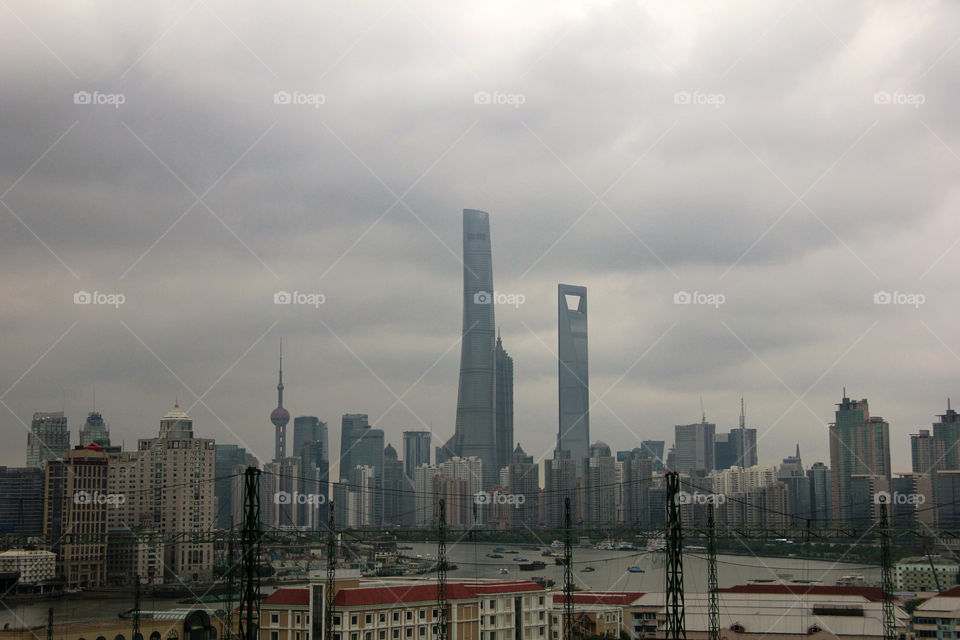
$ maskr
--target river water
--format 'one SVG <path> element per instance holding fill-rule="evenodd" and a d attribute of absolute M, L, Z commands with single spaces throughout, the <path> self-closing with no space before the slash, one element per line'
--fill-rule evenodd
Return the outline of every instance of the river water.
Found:
<path fill-rule="evenodd" d="M 606 551 L 587 548 L 574 548 L 574 581 L 582 590 L 664 591 L 663 553 L 631 551 Z M 797 558 L 790 558 L 719 555 L 717 565 L 719 587 L 728 587 L 755 579 L 779 579 L 812 580 L 831 585 L 844 575 L 861 574 L 869 585 L 880 581 L 880 567 Z M 533 549 L 525 545 L 504 544 L 505 550 L 518 550 L 516 554 L 500 552 L 504 557 L 497 560 L 486 556 L 498 545 L 457 542 L 448 545 L 448 559 L 459 567 L 447 574 L 450 582 L 481 578 L 526 579 L 539 576 L 554 580 L 559 589 L 563 582 L 564 567 L 556 565 L 553 559 L 541 556 L 541 548 Z M 134 606 L 132 594 L 119 593 L 99 596 L 67 597 L 41 601 L 0 601 L 0 629 L 9 624 L 13 629 L 46 624 L 48 607 L 53 607 L 55 623 L 107 620 L 117 619 L 117 614 Z M 683 554 L 685 591 L 706 592 L 707 566 L 703 551 L 691 551 Z M 144 597 L 141 606 L 142 610 L 165 610 L 189 607 L 177 598 L 155 599 Z M 436 552 L 436 545 L 414 543 L 411 550 L 401 551 L 404 555 L 431 558 Z M 514 557 L 547 562 L 545 569 L 520 572 Z M 264 597 L 277 587 L 264 587 Z M 644 572 L 633 573 L 628 570 L 633 565 Z M 582 571 L 587 567 L 594 567 L 592 572 Z"/>

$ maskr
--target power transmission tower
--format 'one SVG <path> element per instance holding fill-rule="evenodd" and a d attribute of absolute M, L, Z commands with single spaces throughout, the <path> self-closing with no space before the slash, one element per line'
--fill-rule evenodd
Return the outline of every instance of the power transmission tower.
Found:
<path fill-rule="evenodd" d="M 708 573 L 709 621 L 709 640 L 721 640 L 720 630 L 718 592 L 716 535 L 715 518 L 715 506 L 712 501 L 708 505 L 708 535 L 707 539 Z"/>
<path fill-rule="evenodd" d="M 437 580 L 437 601 L 439 617 L 438 626 L 438 640 L 447 640 L 447 600 L 446 587 L 447 571 L 446 548 L 446 523 L 445 500 L 441 498 L 438 502 L 438 524 Z"/>
<path fill-rule="evenodd" d="M 226 615 L 227 619 L 227 640 L 234 640 L 233 615 L 233 599 L 235 587 L 234 579 L 235 575 L 234 556 L 235 558 L 234 539 L 232 535 L 228 539 L 227 544 L 227 578 L 228 582 Z M 233 532 L 234 526 L 233 515 L 230 515 L 230 527 L 231 535 Z"/>
<path fill-rule="evenodd" d="M 260 527 L 260 503 L 259 488 L 260 470 L 254 467 L 247 467 L 245 474 L 244 497 L 244 517 L 241 544 L 242 552 L 243 585 L 241 591 L 241 628 L 240 636 L 242 640 L 258 640 L 258 630 L 259 624 L 254 622 L 254 610 L 259 616 L 259 589 L 260 585 L 259 566 L 261 536 Z"/>
<path fill-rule="evenodd" d="M 893 597 L 892 561 L 891 557 L 888 506 L 887 502 L 883 500 L 880 504 L 880 533 L 881 551 L 883 620 L 884 640 L 897 640 L 895 611 Z"/>
<path fill-rule="evenodd" d="M 564 500 L 565 515 L 564 544 L 564 557 L 565 561 L 564 578 L 564 620 L 565 640 L 574 640 L 574 634 L 573 628 L 574 622 L 573 577 L 572 566 L 571 501 L 567 496 Z"/>
<path fill-rule="evenodd" d="M 139 575 L 134 575 L 135 585 L 135 599 L 133 617 L 133 631 L 132 640 L 141 640 L 140 625 L 141 591 L 140 593 L 141 588 Z"/>
<path fill-rule="evenodd" d="M 324 636 L 325 640 L 332 640 L 333 636 L 334 610 L 335 595 L 334 591 L 335 587 L 336 564 L 337 556 L 335 526 L 335 516 L 334 503 L 330 502 L 329 509 L 328 536 L 326 553 L 327 557 L 327 575 L 325 599 L 325 627 Z"/>
<path fill-rule="evenodd" d="M 684 600 L 682 554 L 682 533 L 679 506 L 679 477 L 677 472 L 669 472 L 665 474 L 667 490 L 667 510 L 666 561 L 666 586 L 667 640 L 685 640 Z"/>

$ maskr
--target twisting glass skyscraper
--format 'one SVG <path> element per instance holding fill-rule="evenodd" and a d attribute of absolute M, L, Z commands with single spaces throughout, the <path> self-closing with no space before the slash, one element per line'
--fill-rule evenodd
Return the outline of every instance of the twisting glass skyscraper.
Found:
<path fill-rule="evenodd" d="M 455 434 L 446 448 L 461 457 L 478 456 L 482 462 L 482 488 L 486 489 L 495 484 L 498 472 L 497 448 L 495 422 L 495 333 L 494 300 L 489 215 L 483 211 L 464 209 L 463 214 L 463 316 L 460 369 Z"/>

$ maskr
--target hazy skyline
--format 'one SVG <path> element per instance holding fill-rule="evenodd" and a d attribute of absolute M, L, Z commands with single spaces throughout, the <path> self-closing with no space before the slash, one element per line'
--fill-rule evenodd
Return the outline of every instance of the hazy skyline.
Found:
<path fill-rule="evenodd" d="M 673 441 L 673 425 L 699 421 L 701 393 L 708 419 L 724 431 L 737 425 L 740 395 L 746 397 L 747 427 L 758 427 L 760 463 L 779 461 L 799 442 L 805 464 L 829 460 L 827 426 L 843 388 L 889 422 L 894 472 L 910 470 L 908 434 L 930 426 L 958 387 L 960 329 L 954 321 L 960 287 L 952 276 L 960 266 L 960 123 L 956 115 L 960 58 L 960 6 L 945 3 L 787 2 L 736 4 L 610 3 L 387 3 L 242 5 L 202 0 L 131 7 L 124 3 L 40 5 L 5 1 L 0 31 L 0 265 L 1 433 L 8 444 L 0 464 L 21 466 L 32 412 L 67 409 L 74 445 L 94 392 L 115 443 L 153 436 L 177 394 L 200 436 L 247 446 L 263 462 L 272 456 L 278 339 L 284 338 L 285 408 L 329 422 L 331 451 L 339 451 L 340 414 L 364 412 L 399 451 L 404 430 L 432 428 L 437 446 L 454 432 L 462 303 L 461 210 L 489 211 L 496 288 L 524 302 L 496 308 L 497 325 L 515 364 L 515 439 L 537 460 L 552 454 L 557 430 L 557 283 L 576 282 L 590 291 L 591 438 L 625 450 L 645 439 Z M 78 291 L 123 294 L 122 306 L 73 304 Z M 322 294 L 322 304 L 273 304 L 278 291 Z M 901 293 L 899 304 L 876 304 L 881 292 Z"/>

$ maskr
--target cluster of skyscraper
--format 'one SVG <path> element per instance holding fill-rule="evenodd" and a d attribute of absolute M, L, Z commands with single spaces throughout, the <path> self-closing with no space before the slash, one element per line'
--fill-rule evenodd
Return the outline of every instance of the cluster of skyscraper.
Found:
<path fill-rule="evenodd" d="M 684 491 L 723 496 L 717 515 L 730 525 L 862 524 L 878 518 L 877 494 L 892 494 L 893 516 L 901 523 L 960 525 L 960 415 L 949 406 L 930 429 L 911 435 L 912 473 L 891 473 L 889 423 L 870 414 L 867 400 L 841 399 L 829 428 L 830 463 L 804 468 L 799 447 L 778 465 L 758 465 L 757 428 L 747 428 L 742 399 L 739 425 L 722 434 L 703 414 L 699 423 L 674 426 L 674 444 L 666 454 L 664 441 L 647 440 L 631 450 L 613 451 L 605 442 L 590 442 L 587 288 L 558 284 L 558 429 L 553 457 L 540 463 L 514 442 L 513 361 L 496 329 L 489 215 L 483 211 L 463 210 L 463 316 L 460 366 L 454 434 L 432 454 L 432 432 L 420 430 L 403 431 L 402 458 L 365 413 L 342 415 L 337 480 L 331 482 L 328 426 L 314 415 L 293 418 L 292 452 L 286 451 L 291 414 L 283 405 L 283 361 L 281 348 L 276 408 L 270 414 L 275 444 L 274 459 L 265 464 L 261 484 L 261 513 L 264 527 L 324 529 L 331 499 L 336 504 L 338 527 L 435 527 L 438 499 L 446 500 L 448 525 L 524 528 L 563 526 L 565 499 L 570 498 L 575 522 L 656 524 L 664 521 L 664 470 L 679 471 Z M 0 533 L 47 534 L 57 555 L 58 570 L 70 586 L 92 587 L 138 575 L 146 582 L 208 580 L 213 560 L 210 544 L 154 541 L 141 533 L 181 532 L 213 527 L 228 529 L 242 521 L 243 469 L 260 463 L 241 446 L 193 437 L 193 421 L 177 406 L 160 421 L 159 437 L 139 440 L 136 452 L 110 445 L 110 431 L 101 414 L 92 410 L 80 431 L 80 445 L 73 449 L 64 412 L 34 413 L 27 440 L 25 468 L 0 467 Z M 107 531 L 104 541 L 84 544 L 59 540 L 64 532 Z M 121 506 L 74 500 L 78 492 L 125 496 Z M 705 518 L 703 502 L 692 499 L 682 507 L 687 521 Z"/>

